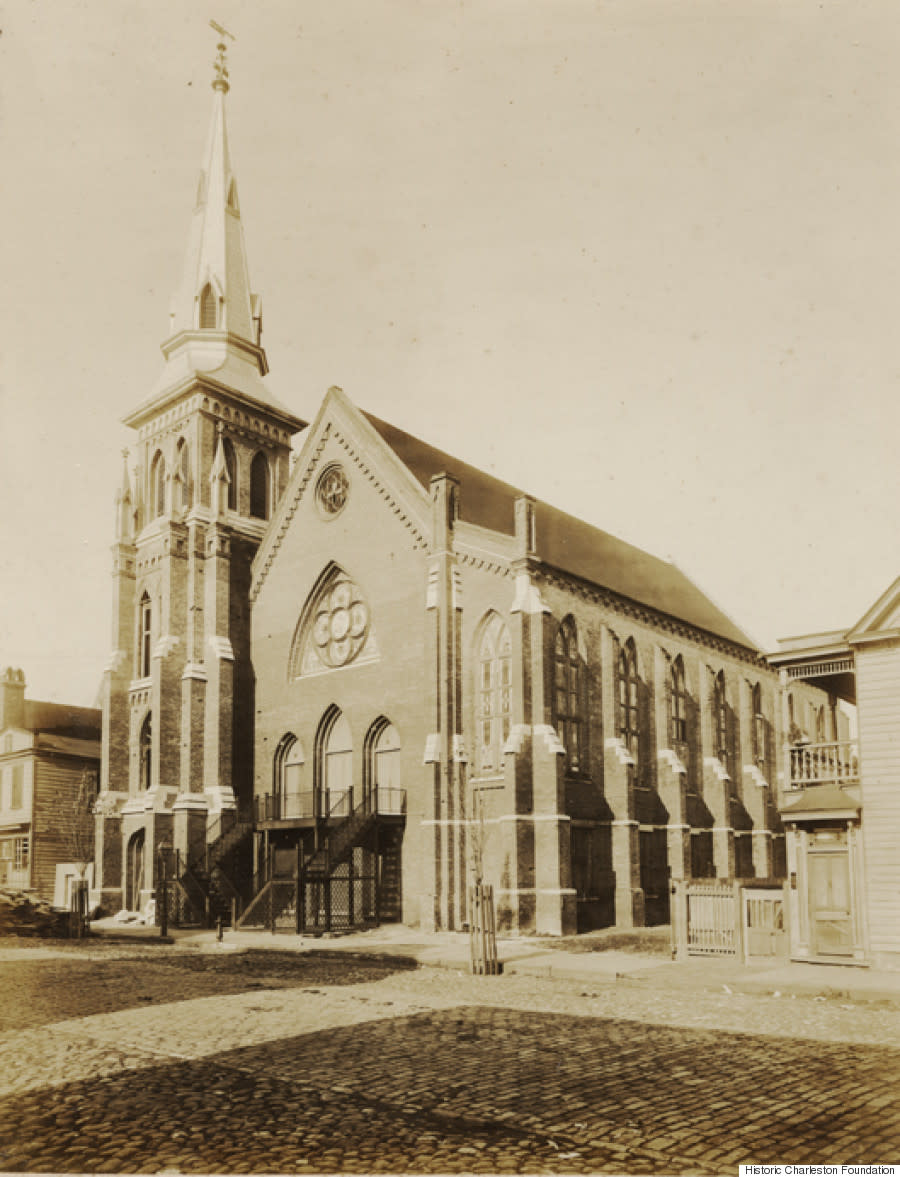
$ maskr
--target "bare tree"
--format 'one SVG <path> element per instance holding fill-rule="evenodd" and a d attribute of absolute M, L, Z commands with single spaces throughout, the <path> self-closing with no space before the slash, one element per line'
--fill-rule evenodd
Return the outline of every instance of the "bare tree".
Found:
<path fill-rule="evenodd" d="M 88 906 L 88 886 L 86 878 L 87 867 L 94 859 L 94 806 L 97 795 L 97 773 L 86 767 L 82 771 L 77 791 L 72 794 L 62 809 L 63 831 L 67 855 L 77 869 L 77 878 L 73 890 L 72 902 L 74 933 L 79 936 L 84 933 Z"/>

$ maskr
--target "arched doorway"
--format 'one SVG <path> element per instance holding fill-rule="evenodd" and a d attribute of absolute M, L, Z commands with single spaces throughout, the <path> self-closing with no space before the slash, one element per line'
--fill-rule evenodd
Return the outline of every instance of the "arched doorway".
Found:
<path fill-rule="evenodd" d="M 129 840 L 127 848 L 126 863 L 126 883 L 125 908 L 129 911 L 135 911 L 139 909 L 141 893 L 144 889 L 144 863 L 145 831 L 141 829 L 134 833 Z"/>
<path fill-rule="evenodd" d="M 314 816 L 311 792 L 303 790 L 303 777 L 305 758 L 301 743 L 292 733 L 288 733 L 281 740 L 276 750 L 273 779 L 273 797 L 270 816 L 285 819 L 293 819 Z"/>
<path fill-rule="evenodd" d="M 323 817 L 347 816 L 352 810 L 353 761 L 352 736 L 349 722 L 339 709 L 335 707 L 327 712 L 319 730 L 317 744 L 317 764 L 316 797 L 318 813 Z"/>
<path fill-rule="evenodd" d="M 364 777 L 365 795 L 379 812 L 395 812 L 398 803 L 395 794 L 399 794 L 401 786 L 400 756 L 401 746 L 398 732 L 388 719 L 382 718 L 371 727 L 367 742 L 366 770 Z"/>

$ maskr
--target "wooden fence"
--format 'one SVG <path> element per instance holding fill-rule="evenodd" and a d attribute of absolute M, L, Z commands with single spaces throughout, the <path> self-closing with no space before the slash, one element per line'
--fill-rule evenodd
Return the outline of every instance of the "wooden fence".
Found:
<path fill-rule="evenodd" d="M 764 884 L 751 881 L 675 880 L 672 884 L 672 931 L 674 953 L 680 960 L 692 956 L 727 957 L 741 961 L 788 955 L 787 917 L 788 909 L 787 894 L 783 883 Z"/>

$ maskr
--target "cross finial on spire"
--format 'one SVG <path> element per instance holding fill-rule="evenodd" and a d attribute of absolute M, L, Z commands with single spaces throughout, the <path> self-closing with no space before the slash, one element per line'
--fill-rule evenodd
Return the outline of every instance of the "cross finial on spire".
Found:
<path fill-rule="evenodd" d="M 220 36 L 220 40 L 217 45 L 217 56 L 214 62 L 215 75 L 211 88 L 227 93 L 229 89 L 228 72 L 226 58 L 227 45 L 225 40 L 226 36 L 233 41 L 236 37 L 216 22 L 210 19 L 210 25 Z"/>

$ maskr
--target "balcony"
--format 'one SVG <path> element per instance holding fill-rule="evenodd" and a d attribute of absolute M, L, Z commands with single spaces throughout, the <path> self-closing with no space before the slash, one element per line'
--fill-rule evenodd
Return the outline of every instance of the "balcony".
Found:
<path fill-rule="evenodd" d="M 330 820 L 339 820 L 350 816 L 354 808 L 354 791 L 358 799 L 362 799 L 362 791 L 349 788 L 339 788 L 318 792 L 311 789 L 295 793 L 259 795 L 253 799 L 256 824 L 314 825 L 317 819 Z M 373 790 L 376 814 L 380 816 L 403 817 L 406 811 L 406 790 L 380 786 Z"/>
<path fill-rule="evenodd" d="M 787 788 L 795 790 L 823 784 L 854 785 L 859 783 L 859 767 L 858 746 L 856 741 L 796 745 L 787 749 L 788 769 L 786 776 Z"/>

